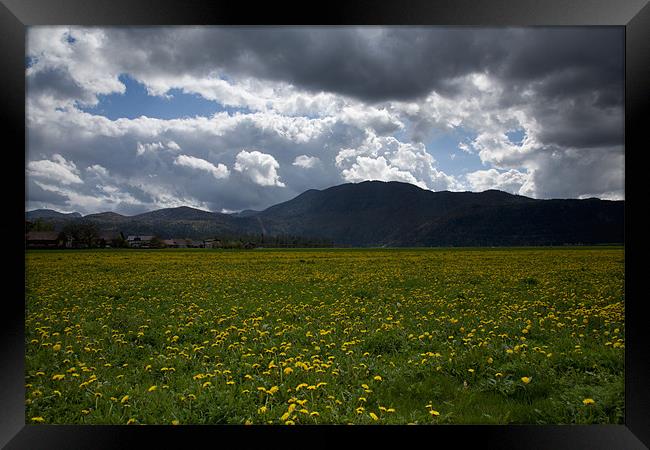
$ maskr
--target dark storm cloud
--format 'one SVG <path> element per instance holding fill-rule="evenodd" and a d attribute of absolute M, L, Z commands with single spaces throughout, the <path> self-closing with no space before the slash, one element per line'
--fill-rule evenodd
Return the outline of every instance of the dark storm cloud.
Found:
<path fill-rule="evenodd" d="M 623 29 L 602 27 L 584 28 L 522 28 L 503 29 L 432 27 L 345 28 L 333 27 L 297 28 L 293 27 L 265 28 L 228 27 L 216 28 L 195 27 L 173 30 L 169 33 L 161 33 L 157 28 L 109 29 L 110 39 L 116 52 L 135 43 L 144 50 L 125 61 L 125 68 L 137 72 L 149 67 L 176 73 L 202 71 L 205 75 L 217 66 L 234 73 L 288 82 L 313 90 L 324 90 L 352 96 L 366 101 L 403 100 L 419 98 L 433 90 L 444 92 L 457 89 L 450 80 L 475 72 L 486 72 L 497 75 L 515 88 L 522 88 L 531 82 L 541 80 L 540 91 L 550 95 L 569 95 L 586 90 L 616 89 L 621 87 L 623 64 Z"/>
<path fill-rule="evenodd" d="M 66 202 L 68 199 L 68 197 L 54 192 L 42 189 L 38 184 L 34 183 L 34 180 L 28 180 L 26 188 L 27 192 L 27 197 L 30 201 L 39 203 L 43 203 L 61 206 L 62 207 L 66 207 Z"/>
<path fill-rule="evenodd" d="M 597 105 L 593 98 L 587 99 L 579 97 L 570 102 L 565 102 L 547 107 L 540 107 L 535 110 L 537 120 L 545 126 L 540 130 L 538 138 L 546 144 L 566 147 L 587 148 L 622 145 L 624 136 L 624 120 L 622 108 L 616 108 L 610 107 L 602 108 Z"/>
<path fill-rule="evenodd" d="M 494 45 L 499 32 L 484 30 L 480 33 L 466 29 L 376 28 L 372 27 L 352 28 L 325 27 L 305 28 L 229 28 L 193 28 L 176 30 L 162 36 L 156 28 L 136 29 L 110 29 L 110 40 L 118 43 L 115 50 L 136 42 L 146 50 L 146 54 L 137 55 L 124 67 L 140 73 L 144 67 L 161 68 L 172 73 L 193 72 L 207 74 L 217 66 L 231 73 L 288 82 L 313 91 L 328 91 L 355 97 L 365 101 L 404 100 L 425 95 L 435 88 L 444 90 L 448 79 L 481 69 L 499 57 L 503 49 Z M 139 58 L 144 58 L 148 64 L 144 66 Z"/>
<path fill-rule="evenodd" d="M 31 98 L 37 98 L 41 96 L 49 97 L 57 101 L 65 102 L 71 100 L 77 100 L 81 102 L 93 102 L 94 95 L 78 85 L 68 72 L 60 68 L 49 68 L 38 72 L 27 78 L 27 89 Z"/>
<path fill-rule="evenodd" d="M 393 100 L 418 100 L 433 91 L 453 97 L 465 95 L 464 76 L 474 73 L 485 73 L 497 79 L 505 88 L 500 100 L 502 106 L 525 106 L 533 110 L 544 130 L 542 134 L 550 139 L 548 143 L 571 146 L 608 145 L 615 141 L 622 142 L 622 130 L 618 123 L 607 124 L 612 107 L 618 108 L 622 116 L 624 46 L 623 29 L 611 27 L 568 27 L 492 29 L 468 27 L 377 27 L 247 28 L 242 27 L 208 28 L 180 28 L 162 35 L 156 28 L 110 29 L 110 39 L 116 51 L 136 41 L 144 51 L 124 64 L 136 73 L 151 70 L 175 73 L 192 72 L 206 74 L 218 67 L 228 73 L 287 82 L 308 90 L 334 92 L 372 103 Z M 577 111 L 578 106 L 584 109 L 584 116 Z M 545 114 L 550 108 L 554 114 Z"/>

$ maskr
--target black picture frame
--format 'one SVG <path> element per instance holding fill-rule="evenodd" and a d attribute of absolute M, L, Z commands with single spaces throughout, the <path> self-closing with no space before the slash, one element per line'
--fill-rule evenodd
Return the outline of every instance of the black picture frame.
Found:
<path fill-rule="evenodd" d="M 298 4 L 265 2 L 172 0 L 0 0 L 0 53 L 3 68 L 0 72 L 0 118 L 7 130 L 4 135 L 5 174 L 2 178 L 7 214 L 0 223 L 6 241 L 4 247 L 10 271 L 4 283 L 0 333 L 2 340 L 0 380 L 0 445 L 8 449 L 81 448 L 128 448 L 142 445 L 183 448 L 201 445 L 198 438 L 212 446 L 227 445 L 228 440 L 235 439 L 238 447 L 246 448 L 250 439 L 283 445 L 301 441 L 309 445 L 334 444 L 334 440 L 358 437 L 360 429 L 366 439 L 387 444 L 391 440 L 400 445 L 441 445 L 444 440 L 462 446 L 469 443 L 489 448 L 562 449 L 641 449 L 650 446 L 649 342 L 643 310 L 645 300 L 642 296 L 644 243 L 639 230 L 643 198 L 636 188 L 642 185 L 632 172 L 641 167 L 644 121 L 649 117 L 650 51 L 650 7 L 647 0 L 610 1 L 606 0 L 546 0 L 499 0 L 395 1 L 345 0 Z M 25 160 L 19 154 L 26 146 L 25 117 L 25 28 L 31 25 L 204 25 L 208 24 L 329 25 L 451 25 L 496 26 L 600 25 L 625 27 L 626 44 L 625 143 L 625 290 L 626 294 L 625 425 L 551 426 L 498 426 L 372 427 L 314 426 L 290 427 L 192 426 L 172 427 L 76 426 L 26 425 L 24 417 L 24 241 L 24 200 L 17 191 L 25 172 Z"/>

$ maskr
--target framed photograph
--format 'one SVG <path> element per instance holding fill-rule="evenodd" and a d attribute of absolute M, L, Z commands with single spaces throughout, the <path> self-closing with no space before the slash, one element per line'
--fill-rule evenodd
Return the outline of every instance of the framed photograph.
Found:
<path fill-rule="evenodd" d="M 7 448 L 109 448 L 148 445 L 182 446 L 190 440 L 283 441 L 294 439 L 334 444 L 335 439 L 450 441 L 499 448 L 646 448 L 650 443 L 650 395 L 641 285 L 638 176 L 642 122 L 648 112 L 650 6 L 645 1 L 564 3 L 557 1 L 424 2 L 334 2 L 313 10 L 221 2 L 27 1 L 1 0 L 2 114 L 12 141 L 5 152 L 22 167 L 4 180 L 11 212 L 5 222 L 15 275 L 6 280 L 0 443 Z"/>

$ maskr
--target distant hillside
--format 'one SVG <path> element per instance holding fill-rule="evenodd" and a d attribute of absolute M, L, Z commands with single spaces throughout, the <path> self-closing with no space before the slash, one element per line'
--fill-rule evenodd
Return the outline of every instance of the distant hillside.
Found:
<path fill-rule="evenodd" d="M 113 231 L 121 231 L 127 235 L 137 234 L 156 235 L 164 239 L 171 238 L 193 238 L 197 239 L 226 234 L 230 235 L 239 234 L 244 227 L 240 224 L 237 218 L 226 214 L 210 212 L 183 206 L 185 207 L 167 208 L 132 216 L 124 216 L 114 213 L 104 213 L 85 216 L 82 220 L 89 221 L 96 224 L 98 228 Z"/>
<path fill-rule="evenodd" d="M 428 191 L 406 183 L 369 181 L 356 184 L 345 184 L 322 190 L 309 190 L 290 200 L 260 211 L 247 210 L 233 214 L 214 213 L 187 207 L 162 209 L 134 216 L 124 216 L 114 213 L 93 214 L 83 217 L 55 217 L 57 230 L 68 220 L 92 221 L 102 230 L 118 230 L 128 234 L 154 234 L 164 238 L 180 237 L 203 238 L 229 235 L 301 236 L 326 239 L 340 245 L 363 246 L 494 246 L 623 243 L 624 201 L 607 201 L 596 199 L 538 200 L 494 190 L 479 193 L 469 192 Z"/>
<path fill-rule="evenodd" d="M 79 218 L 83 216 L 79 212 L 66 213 L 62 213 L 54 210 L 46 209 L 39 209 L 26 212 L 26 220 L 35 220 L 40 218 L 43 219 L 54 219 L 52 218 L 61 219 Z"/>

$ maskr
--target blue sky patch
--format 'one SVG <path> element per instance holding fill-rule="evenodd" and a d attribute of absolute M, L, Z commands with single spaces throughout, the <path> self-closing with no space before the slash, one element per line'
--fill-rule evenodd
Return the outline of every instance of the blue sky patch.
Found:
<path fill-rule="evenodd" d="M 171 89 L 168 93 L 171 98 L 149 95 L 144 84 L 123 73 L 118 79 L 126 86 L 126 91 L 123 95 L 117 93 L 98 96 L 99 100 L 98 105 L 78 108 L 92 114 L 104 116 L 112 120 L 123 118 L 133 119 L 143 116 L 166 120 L 200 116 L 210 117 L 216 113 L 225 111 L 231 114 L 238 112 L 251 112 L 246 108 L 237 108 L 227 107 L 213 101 L 207 100 L 197 94 L 188 94 L 179 89 Z"/>
<path fill-rule="evenodd" d="M 30 56 L 26 56 L 25 59 L 25 65 L 26 69 L 30 68 L 31 67 L 38 62 L 38 59 L 36 57 Z"/>
<path fill-rule="evenodd" d="M 442 130 L 435 132 L 426 143 L 426 148 L 437 161 L 437 167 L 447 173 L 460 173 L 462 174 L 479 170 L 485 169 L 478 155 L 474 153 L 467 153 L 459 148 L 460 143 L 468 144 L 476 138 L 477 134 L 461 127 L 458 127 L 454 129 Z"/>
<path fill-rule="evenodd" d="M 521 145 L 525 136 L 525 130 L 523 129 L 517 129 L 519 130 L 515 130 L 507 132 L 506 135 L 510 141 L 511 142 L 518 145 Z"/>

